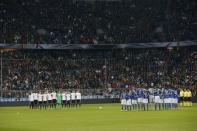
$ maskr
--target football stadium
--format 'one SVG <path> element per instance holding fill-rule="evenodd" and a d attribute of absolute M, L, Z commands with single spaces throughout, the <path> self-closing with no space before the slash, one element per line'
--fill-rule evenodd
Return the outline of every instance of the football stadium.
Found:
<path fill-rule="evenodd" d="M 197 131 L 197 32 L 197 0 L 0 0 L 0 131 Z"/>

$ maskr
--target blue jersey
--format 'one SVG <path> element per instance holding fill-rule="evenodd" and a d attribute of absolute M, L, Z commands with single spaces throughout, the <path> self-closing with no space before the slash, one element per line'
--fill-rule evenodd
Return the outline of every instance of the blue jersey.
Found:
<path fill-rule="evenodd" d="M 126 100 L 130 99 L 129 95 L 130 94 L 126 93 Z"/>
<path fill-rule="evenodd" d="M 137 88 L 136 91 L 136 92 L 139 96 L 140 92 L 140 88 Z"/>
<path fill-rule="evenodd" d="M 139 88 L 138 95 L 138 97 L 142 98 L 144 93 L 144 90 L 141 88 Z"/>
<path fill-rule="evenodd" d="M 178 96 L 178 94 L 177 90 L 173 90 L 174 94 Z"/>
<path fill-rule="evenodd" d="M 144 99 L 148 99 L 149 97 L 148 92 L 145 92 L 144 90 L 143 97 Z"/>
<path fill-rule="evenodd" d="M 178 99 L 178 94 L 176 90 L 173 90 L 173 98 Z"/>
<path fill-rule="evenodd" d="M 163 91 L 164 98 L 168 98 L 169 94 L 168 93 L 168 89 L 164 89 L 164 93 Z"/>
<path fill-rule="evenodd" d="M 127 93 L 123 92 L 122 94 L 121 92 L 121 97 L 122 99 L 126 99 L 127 95 Z"/>
<path fill-rule="evenodd" d="M 158 89 L 154 92 L 154 96 L 160 96 L 161 94 L 161 90 Z"/>
<path fill-rule="evenodd" d="M 173 98 L 173 90 L 171 89 L 169 89 L 169 98 Z"/>
<path fill-rule="evenodd" d="M 133 97 L 133 94 L 130 94 L 129 98 L 130 96 L 130 99 L 133 99 L 134 95 Z"/>
<path fill-rule="evenodd" d="M 133 95 L 133 100 L 137 100 L 138 96 L 135 92 Z"/>

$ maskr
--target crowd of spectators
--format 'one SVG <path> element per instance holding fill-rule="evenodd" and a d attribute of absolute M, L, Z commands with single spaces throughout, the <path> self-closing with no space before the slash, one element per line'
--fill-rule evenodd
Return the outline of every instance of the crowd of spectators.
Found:
<path fill-rule="evenodd" d="M 190 47 L 176 47 L 172 49 L 161 48 L 139 49 L 93 50 L 18 50 L 6 51 L 2 53 L 3 81 L 3 91 L 20 90 L 27 91 L 31 90 L 78 89 L 107 89 L 109 92 L 114 89 L 142 87 L 145 88 L 153 87 L 161 88 L 165 87 L 176 88 L 195 88 L 197 83 L 197 49 L 194 45 Z M 103 91 L 96 93 L 104 93 Z"/>
<path fill-rule="evenodd" d="M 197 35 L 197 1 L 195 0 L 140 0 L 118 0 L 110 1 L 101 0 L 103 1 L 74 0 L 2 0 L 0 4 L 0 43 L 44 44 L 117 44 L 137 42 L 157 42 L 176 41 L 195 40 Z"/>

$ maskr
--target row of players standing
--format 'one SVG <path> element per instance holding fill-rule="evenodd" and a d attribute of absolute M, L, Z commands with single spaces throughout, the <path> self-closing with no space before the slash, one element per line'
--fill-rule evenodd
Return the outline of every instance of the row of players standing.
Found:
<path fill-rule="evenodd" d="M 43 91 L 39 91 L 37 92 L 31 92 L 29 95 L 29 99 L 30 103 L 29 105 L 30 109 L 40 109 L 55 108 L 58 106 L 56 105 L 61 105 L 62 108 L 65 108 L 76 107 L 76 108 L 81 106 L 81 93 L 78 91 L 67 92 L 65 91 L 61 92 L 51 91 L 41 92 Z"/>
<path fill-rule="evenodd" d="M 188 89 L 181 89 L 179 94 L 180 102 L 179 100 L 181 108 L 182 106 L 186 107 L 184 106 L 188 107 L 191 107 L 192 105 L 192 98 L 191 100 L 192 96 L 192 92 Z"/>
<path fill-rule="evenodd" d="M 136 110 L 152 110 L 154 106 L 154 110 L 162 110 L 173 109 L 177 109 L 178 107 L 178 94 L 177 90 L 173 89 L 169 89 L 151 88 L 147 90 L 148 89 L 140 88 L 136 88 L 128 91 L 124 90 L 121 94 L 120 99 L 121 97 L 121 111 Z"/>

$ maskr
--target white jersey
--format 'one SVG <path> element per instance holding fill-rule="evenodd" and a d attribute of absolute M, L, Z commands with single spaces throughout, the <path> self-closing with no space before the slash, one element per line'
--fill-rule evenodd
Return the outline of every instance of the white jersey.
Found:
<path fill-rule="evenodd" d="M 70 101 L 71 97 L 71 94 L 69 93 L 67 94 L 66 95 L 66 100 L 69 101 Z"/>
<path fill-rule="evenodd" d="M 48 100 L 52 100 L 52 98 L 51 93 L 49 93 L 47 94 Z"/>
<path fill-rule="evenodd" d="M 43 101 L 47 101 L 47 94 L 43 94 Z"/>
<path fill-rule="evenodd" d="M 150 94 L 150 95 L 154 95 L 154 89 L 153 88 L 149 88 L 148 90 Z"/>
<path fill-rule="evenodd" d="M 71 100 L 75 100 L 76 98 L 76 93 L 71 93 Z"/>
<path fill-rule="evenodd" d="M 34 101 L 34 96 L 32 92 L 29 96 L 29 100 L 30 102 Z"/>
<path fill-rule="evenodd" d="M 66 94 L 64 93 L 62 93 L 62 100 L 66 100 Z"/>
<path fill-rule="evenodd" d="M 38 95 L 39 94 L 35 93 L 33 95 L 34 100 L 38 100 Z"/>
<path fill-rule="evenodd" d="M 53 92 L 52 95 L 52 99 L 56 99 L 56 92 Z"/>
<path fill-rule="evenodd" d="M 42 101 L 42 94 L 38 94 L 38 101 Z"/>
<path fill-rule="evenodd" d="M 77 92 L 76 94 L 76 98 L 77 100 L 81 100 L 81 93 Z"/>

